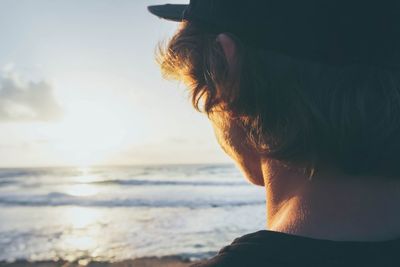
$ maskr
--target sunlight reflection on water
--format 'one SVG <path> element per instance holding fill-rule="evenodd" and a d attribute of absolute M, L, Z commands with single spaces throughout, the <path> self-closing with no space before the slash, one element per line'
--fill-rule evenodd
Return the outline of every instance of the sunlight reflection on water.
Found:
<path fill-rule="evenodd" d="M 68 260 L 73 261 L 78 259 L 95 258 L 100 244 L 104 244 L 107 241 L 102 234 L 103 227 L 107 224 L 104 212 L 98 209 L 79 207 L 71 207 L 63 211 L 62 219 L 66 225 L 66 229 L 59 240 L 58 246 L 60 251 L 62 251 L 67 254 Z"/>
<path fill-rule="evenodd" d="M 63 215 L 65 222 L 69 223 L 74 228 L 81 228 L 86 227 L 91 224 L 95 224 L 98 223 L 101 218 L 102 214 L 102 213 L 99 209 L 95 209 L 82 207 L 69 207 L 71 208 L 65 210 L 63 214 Z"/>
<path fill-rule="evenodd" d="M 67 187 L 65 191 L 68 195 L 80 197 L 83 197 L 96 195 L 99 191 L 99 189 L 95 186 L 88 184 L 75 184 L 77 185 L 72 185 Z"/>
<path fill-rule="evenodd" d="M 65 247 L 70 247 L 75 249 L 73 250 L 82 250 L 80 251 L 86 250 L 90 250 L 95 249 L 96 245 L 96 242 L 94 238 L 89 236 L 68 236 L 63 240 L 64 246 Z"/>
<path fill-rule="evenodd" d="M 86 184 L 84 183 L 89 183 L 101 180 L 101 177 L 93 173 L 93 169 L 91 167 L 85 166 L 87 167 L 79 167 L 78 169 L 79 175 L 76 176 L 72 178 L 72 181 L 77 183 L 81 183 Z"/>

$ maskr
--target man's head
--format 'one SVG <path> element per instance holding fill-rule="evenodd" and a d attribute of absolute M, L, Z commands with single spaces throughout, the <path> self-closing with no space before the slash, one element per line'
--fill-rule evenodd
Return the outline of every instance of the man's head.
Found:
<path fill-rule="evenodd" d="M 259 172 L 258 163 L 261 159 L 269 159 L 278 161 L 286 165 L 310 171 L 322 168 L 332 168 L 351 175 L 364 175 L 395 176 L 399 175 L 397 156 L 400 150 L 400 71 L 381 62 L 357 60 L 333 62 L 331 57 L 325 58 L 306 57 L 253 45 L 246 37 L 236 35 L 231 32 L 218 32 L 206 27 L 199 21 L 183 21 L 179 30 L 166 47 L 160 49 L 159 60 L 165 76 L 183 81 L 188 85 L 194 106 L 208 115 L 213 124 L 222 147 L 246 172 L 248 177 L 254 176 Z M 265 35 L 263 28 L 251 29 L 254 34 Z M 374 55 L 382 55 L 388 51 L 375 51 Z M 280 43 L 274 39 L 270 39 L 271 43 Z M 252 40 L 262 39 L 265 43 L 266 36 Z M 339 56 L 346 58 L 346 52 Z M 262 184 L 261 180 L 252 182 Z M 296 49 L 296 44 L 290 44 Z"/>

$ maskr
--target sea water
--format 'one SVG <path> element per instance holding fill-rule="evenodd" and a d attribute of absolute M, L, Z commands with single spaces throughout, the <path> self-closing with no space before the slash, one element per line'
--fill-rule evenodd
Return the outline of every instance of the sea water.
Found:
<path fill-rule="evenodd" d="M 194 259 L 211 257 L 223 246 L 229 244 L 236 237 L 265 228 L 265 198 L 263 189 L 249 184 L 233 165 L 169 165 L 165 166 L 98 167 L 87 168 L 0 169 L 0 261 L 29 260 L 85 260 L 116 261 L 148 256 L 177 255 Z"/>

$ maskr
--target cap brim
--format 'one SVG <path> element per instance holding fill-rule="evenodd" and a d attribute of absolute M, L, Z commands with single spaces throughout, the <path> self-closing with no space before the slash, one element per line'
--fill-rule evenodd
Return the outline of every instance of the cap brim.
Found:
<path fill-rule="evenodd" d="M 155 15 L 160 18 L 166 19 L 167 20 L 179 22 L 183 20 L 183 14 L 186 9 L 189 5 L 181 4 L 166 4 L 164 5 L 158 5 L 148 6 L 148 8 L 149 12 Z"/>

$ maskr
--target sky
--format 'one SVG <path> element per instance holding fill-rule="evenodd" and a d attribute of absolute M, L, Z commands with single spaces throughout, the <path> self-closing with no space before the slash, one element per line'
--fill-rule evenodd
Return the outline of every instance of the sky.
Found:
<path fill-rule="evenodd" d="M 199 113 L 192 108 L 184 85 L 163 79 L 154 58 L 157 42 L 168 40 L 177 28 L 177 24 L 156 18 L 147 12 L 146 5 L 166 3 L 162 1 L 126 0 L 0 0 L 0 34 L 1 38 L 0 55 L 0 167 L 23 167 L 148 164 L 225 163 L 230 161 L 217 144 L 210 124 L 205 114 Z M 174 0 L 174 4 L 188 1 Z"/>

